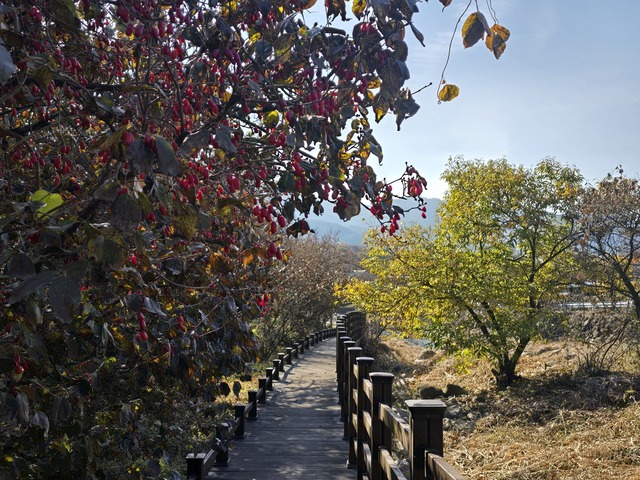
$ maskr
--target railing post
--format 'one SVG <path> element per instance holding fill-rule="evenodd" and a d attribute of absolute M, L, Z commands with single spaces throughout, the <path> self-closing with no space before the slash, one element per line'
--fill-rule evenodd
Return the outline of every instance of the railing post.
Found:
<path fill-rule="evenodd" d="M 280 379 L 279 375 L 280 369 L 280 360 L 278 359 L 274 359 L 273 362 L 273 378 L 274 380 L 278 380 Z"/>
<path fill-rule="evenodd" d="M 293 350 L 295 350 L 291 347 L 286 347 L 286 352 L 285 357 L 287 366 L 288 365 L 292 365 L 293 355 Z"/>
<path fill-rule="evenodd" d="M 259 395 L 258 402 L 262 404 L 266 403 L 267 380 L 266 378 L 259 378 L 258 381 L 258 385 L 259 391 L 262 391 L 261 395 Z"/>
<path fill-rule="evenodd" d="M 349 435 L 349 430 L 348 426 L 350 421 L 349 414 L 349 410 L 350 406 L 349 401 L 349 384 L 350 370 L 348 348 L 355 347 L 356 342 L 352 340 L 347 340 L 343 342 L 342 363 L 342 377 L 341 381 L 342 385 L 342 401 L 341 405 L 342 419 L 344 423 L 343 434 L 343 439 L 348 441 Z"/>
<path fill-rule="evenodd" d="M 266 390 L 271 391 L 273 390 L 273 382 L 274 368 L 265 368 L 266 382 Z"/>
<path fill-rule="evenodd" d="M 234 439 L 241 439 L 245 438 L 245 410 L 246 404 L 236 404 L 234 407 L 234 414 L 235 418 L 238 423 L 238 425 L 235 431 Z"/>
<path fill-rule="evenodd" d="M 356 436 L 356 431 L 353 420 L 354 417 L 357 413 L 357 406 L 355 403 L 354 392 L 357 388 L 357 378 L 355 373 L 356 359 L 362 352 L 362 348 L 358 347 L 350 347 L 348 350 L 349 379 L 348 388 L 347 411 L 347 432 L 349 444 L 349 453 L 347 465 L 348 468 L 356 468 L 355 438 Z"/>
<path fill-rule="evenodd" d="M 249 413 L 248 416 L 247 420 L 252 421 L 253 421 L 257 420 L 257 408 L 258 410 L 257 393 L 259 393 L 255 390 L 249 390 L 248 393 L 248 402 L 249 404 L 253 404 L 253 407 Z"/>
<path fill-rule="evenodd" d="M 372 418 L 371 453 L 372 455 L 372 471 L 370 474 L 370 480 L 380 480 L 384 478 L 382 469 L 379 460 L 379 451 L 380 447 L 386 447 L 391 449 L 391 433 L 384 425 L 379 416 L 380 404 L 383 403 L 389 405 L 392 403 L 392 383 L 394 378 L 394 374 L 380 372 L 376 372 L 369 375 L 373 388 L 373 395 L 370 414 Z"/>
<path fill-rule="evenodd" d="M 443 419 L 447 407 L 441 400 L 406 400 L 406 404 L 409 410 L 410 416 L 411 440 L 409 455 L 411 474 L 411 480 L 427 480 L 425 465 L 425 451 L 441 456 L 443 455 Z"/>
<path fill-rule="evenodd" d="M 229 457 L 228 440 L 228 435 L 229 427 L 228 423 L 225 422 L 220 424 L 216 425 L 216 438 L 218 438 L 223 447 L 219 451 L 216 456 L 215 465 L 219 467 L 224 467 L 228 466 Z"/>
<path fill-rule="evenodd" d="M 278 354 L 279 362 L 280 360 L 279 366 L 280 372 L 284 372 L 285 366 L 285 358 L 286 354 L 282 352 L 279 352 Z"/>
<path fill-rule="evenodd" d="M 336 373 L 337 377 L 336 377 L 338 384 L 339 384 L 341 378 L 340 374 L 341 370 L 341 356 L 342 346 L 341 341 L 342 337 L 347 337 L 346 332 L 343 327 L 337 330 L 336 337 Z M 338 391 L 340 391 L 339 385 L 338 387 Z"/>
<path fill-rule="evenodd" d="M 364 450 L 365 427 L 364 426 L 364 412 L 367 407 L 366 400 L 367 398 L 363 388 L 364 380 L 368 380 L 370 370 L 373 364 L 374 359 L 370 357 L 357 357 L 356 362 L 358 366 L 357 389 L 358 394 L 357 397 L 358 402 L 357 407 L 357 430 L 356 434 L 357 444 L 357 464 L 356 466 L 357 480 L 363 480 L 366 469 Z"/>
<path fill-rule="evenodd" d="M 299 352 L 300 354 L 304 354 L 305 352 L 305 343 L 304 339 L 300 339 L 298 343 Z"/>
<path fill-rule="evenodd" d="M 344 380 L 343 368 L 344 360 L 343 362 L 344 354 L 344 342 L 352 339 L 345 334 L 337 339 L 337 361 L 336 359 L 337 371 L 338 394 L 340 406 L 343 402 Z M 341 411 L 341 420 L 343 420 L 343 415 Z"/>

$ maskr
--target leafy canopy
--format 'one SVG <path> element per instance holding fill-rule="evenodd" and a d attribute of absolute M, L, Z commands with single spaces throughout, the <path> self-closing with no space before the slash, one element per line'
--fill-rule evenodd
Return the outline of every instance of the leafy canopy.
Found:
<path fill-rule="evenodd" d="M 576 206 L 581 190 L 582 179 L 576 170 L 563 166 L 552 160 L 543 160 L 533 169 L 511 165 L 504 160 L 482 161 L 451 160 L 443 176 L 450 187 L 439 210 L 440 221 L 431 232 L 416 225 L 391 238 L 372 232 L 367 239 L 367 253 L 363 265 L 375 278 L 371 281 L 353 280 L 341 295 L 382 319 L 393 329 L 410 336 L 425 336 L 437 346 L 454 351 L 471 350 L 492 359 L 496 367 L 495 374 L 499 383 L 510 383 L 515 377 L 515 367 L 527 343 L 549 320 L 549 308 L 555 296 L 568 280 L 572 262 L 572 247 L 578 239 Z"/>

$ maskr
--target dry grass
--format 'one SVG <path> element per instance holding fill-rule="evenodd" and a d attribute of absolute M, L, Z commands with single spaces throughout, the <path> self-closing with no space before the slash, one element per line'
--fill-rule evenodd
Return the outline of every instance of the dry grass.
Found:
<path fill-rule="evenodd" d="M 519 370 L 523 378 L 501 393 L 495 390 L 488 362 L 473 360 L 466 372 L 460 373 L 459 362 L 438 352 L 433 355 L 425 355 L 425 349 L 394 339 L 387 339 L 382 352 L 383 364 L 405 379 L 404 388 L 410 396 L 417 398 L 420 385 L 431 385 L 443 389 L 451 382 L 466 389 L 469 394 L 443 399 L 449 407 L 449 414 L 445 421 L 445 455 L 471 480 L 571 480 L 640 479 L 640 375 L 636 372 L 610 372 L 596 377 L 577 374 L 580 358 L 584 358 L 584 348 L 572 342 L 555 342 L 531 345 L 523 356 Z"/>

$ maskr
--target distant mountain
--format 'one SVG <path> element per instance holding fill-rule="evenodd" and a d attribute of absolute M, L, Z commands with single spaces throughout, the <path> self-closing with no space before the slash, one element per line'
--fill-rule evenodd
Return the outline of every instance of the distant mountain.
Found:
<path fill-rule="evenodd" d="M 368 230 L 373 227 L 378 228 L 378 225 L 367 211 L 347 222 L 343 222 L 337 215 L 330 212 L 318 217 L 312 216 L 309 217 L 309 223 L 312 229 L 317 233 L 321 235 L 334 234 L 340 242 L 350 245 L 361 245 L 363 237 Z M 417 224 L 425 226 L 433 226 L 436 222 L 436 211 L 442 200 L 435 198 L 428 198 L 426 202 L 427 211 L 426 218 L 423 219 L 419 210 L 413 210 L 408 212 L 405 216 L 401 218 L 401 224 L 408 225 L 413 224 Z M 394 203 L 404 209 L 408 209 L 416 205 L 415 201 L 409 200 L 399 200 Z"/>

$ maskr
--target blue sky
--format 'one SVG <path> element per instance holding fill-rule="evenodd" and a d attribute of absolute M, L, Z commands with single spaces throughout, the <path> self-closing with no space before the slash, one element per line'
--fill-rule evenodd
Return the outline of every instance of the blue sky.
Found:
<path fill-rule="evenodd" d="M 449 156 L 463 155 L 467 158 L 506 158 L 513 164 L 533 165 L 546 156 L 551 156 L 564 163 L 578 167 L 587 181 L 595 182 L 621 164 L 628 175 L 640 175 L 640 48 L 638 24 L 640 17 L 640 0 L 547 0 L 525 1 L 493 0 L 493 6 L 501 25 L 512 31 L 505 53 L 497 61 L 481 41 L 470 49 L 463 49 L 460 32 L 456 33 L 452 56 L 444 79 L 460 87 L 460 96 L 452 102 L 437 105 L 436 92 L 452 31 L 458 18 L 469 2 L 456 0 L 442 12 L 438 0 L 419 3 L 416 25 L 425 36 L 425 49 L 407 32 L 410 51 L 408 63 L 412 76 L 407 85 L 414 91 L 431 82 L 435 83 L 415 97 L 421 108 L 417 115 L 405 121 L 398 133 L 392 117 L 374 126 L 374 134 L 382 145 L 385 157 L 380 173 L 390 179 L 399 176 L 406 161 L 416 166 L 429 182 L 427 196 L 441 198 L 446 186 L 439 179 Z M 492 24 L 485 0 L 478 0 L 478 6 Z M 475 1 L 467 13 L 475 11 Z"/>

